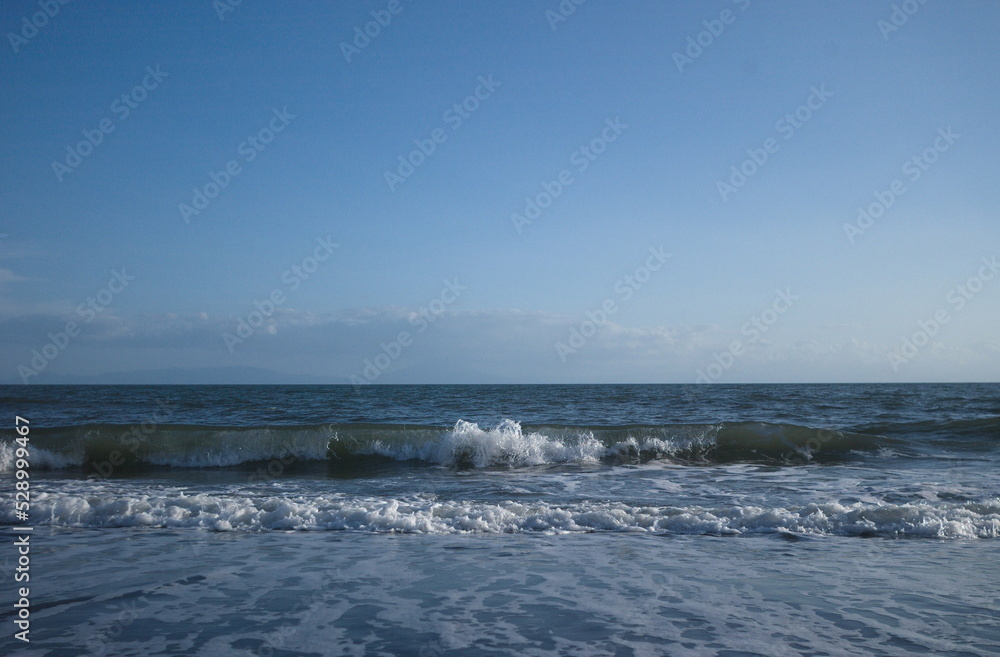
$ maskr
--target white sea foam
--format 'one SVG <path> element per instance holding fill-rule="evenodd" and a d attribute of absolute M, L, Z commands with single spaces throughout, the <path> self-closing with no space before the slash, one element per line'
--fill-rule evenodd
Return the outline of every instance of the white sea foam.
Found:
<path fill-rule="evenodd" d="M 588 432 L 579 433 L 569 439 L 551 437 L 538 432 L 525 433 L 519 423 L 508 419 L 491 429 L 482 429 L 475 423 L 459 420 L 453 429 L 437 440 L 417 444 L 413 443 L 393 444 L 377 441 L 360 452 L 380 455 L 400 460 L 421 460 L 447 465 L 469 465 L 479 468 L 502 466 L 519 467 L 570 462 L 596 462 L 608 454 L 608 447 Z"/>
<path fill-rule="evenodd" d="M 55 452 L 29 445 L 28 450 L 28 461 L 33 468 L 50 469 L 60 469 L 80 464 L 80 456 Z M 0 441 L 0 472 L 13 472 L 16 468 L 18 445 L 11 441 Z"/>
<path fill-rule="evenodd" d="M 132 495 L 38 492 L 31 505 L 34 524 L 67 527 L 188 527 L 222 531 L 308 530 L 352 530 L 366 532 L 401 532 L 426 534 L 627 531 L 660 533 L 733 535 L 787 532 L 806 535 L 877 536 L 954 538 L 1000 538 L 1000 498 L 980 503 L 844 504 L 832 503 L 770 508 L 742 505 L 716 507 L 638 506 L 617 502 L 586 502 L 563 505 L 506 501 L 497 503 L 441 500 L 426 495 L 403 499 L 330 495 L 314 496 L 255 496 L 228 494 L 186 494 L 182 491 L 166 489 L 156 494 Z M 5 523 L 14 523 L 13 505 L 5 499 L 0 516 Z"/>

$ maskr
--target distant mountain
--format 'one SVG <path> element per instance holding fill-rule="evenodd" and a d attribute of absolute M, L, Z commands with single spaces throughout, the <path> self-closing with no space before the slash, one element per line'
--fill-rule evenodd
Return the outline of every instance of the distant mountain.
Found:
<path fill-rule="evenodd" d="M 448 363 L 442 363 L 435 360 L 423 362 L 407 367 L 387 371 L 383 373 L 375 380 L 375 384 L 498 384 L 511 383 L 511 381 L 492 374 Z"/>
<path fill-rule="evenodd" d="M 301 385 L 344 384 L 351 383 L 347 377 L 302 375 L 287 374 L 263 368 L 243 366 L 200 368 L 172 368 L 105 373 L 94 375 L 63 375 L 43 373 L 31 380 L 30 384 L 71 385 L 249 385 Z M 488 373 L 436 361 L 428 361 L 411 366 L 379 373 L 373 383 L 378 384 L 492 384 L 509 383 L 505 379 Z M 20 379 L 0 379 L 0 385 L 21 384 Z"/>
<path fill-rule="evenodd" d="M 195 368 L 173 368 L 124 372 L 113 372 L 87 376 L 48 375 L 44 373 L 31 380 L 31 384 L 100 385 L 142 384 L 147 385 L 159 384 L 224 385 L 252 384 L 267 385 L 296 384 L 339 384 L 348 383 L 347 379 L 339 377 L 321 377 L 285 374 L 262 368 L 242 366 Z M 21 381 L 8 379 L 2 383 L 17 384 Z"/>

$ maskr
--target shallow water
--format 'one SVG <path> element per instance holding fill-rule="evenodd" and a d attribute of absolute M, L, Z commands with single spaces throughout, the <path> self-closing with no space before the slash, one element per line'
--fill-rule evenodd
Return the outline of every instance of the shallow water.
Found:
<path fill-rule="evenodd" d="M 1000 553 L 991 542 L 819 538 L 672 536 L 602 533 L 570 536 L 535 534 L 441 536 L 335 532 L 208 533 L 185 530 L 85 530 L 46 530 L 33 539 L 44 547 L 35 594 L 37 638 L 26 655 L 452 655 L 903 655 L 987 655 L 1000 653 L 999 584 L 989 573 L 1000 572 Z"/>

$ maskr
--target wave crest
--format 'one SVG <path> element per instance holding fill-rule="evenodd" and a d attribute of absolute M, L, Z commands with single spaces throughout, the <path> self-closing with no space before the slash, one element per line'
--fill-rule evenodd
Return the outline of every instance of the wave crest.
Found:
<path fill-rule="evenodd" d="M 695 425 L 662 425 L 596 426 L 544 425 L 529 427 L 508 419 L 489 429 L 461 419 L 451 428 L 401 425 L 337 425 L 238 427 L 170 425 L 131 426 L 95 424 L 33 431 L 31 450 L 32 468 L 79 468 L 104 475 L 151 467 L 214 468 L 281 459 L 283 463 L 325 461 L 342 468 L 372 460 L 417 461 L 459 468 L 515 468 L 573 463 L 638 463 L 659 459 L 688 464 L 760 461 L 787 464 L 843 459 L 853 452 L 878 449 L 891 441 L 882 437 L 785 424 L 741 422 Z M 0 442 L 0 472 L 13 470 L 14 450 L 12 442 Z"/>

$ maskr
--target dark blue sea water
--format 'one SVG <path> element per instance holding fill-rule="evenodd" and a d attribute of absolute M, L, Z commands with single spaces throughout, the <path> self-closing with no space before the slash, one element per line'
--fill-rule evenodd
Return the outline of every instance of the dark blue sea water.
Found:
<path fill-rule="evenodd" d="M 0 409 L 31 420 L 31 514 L 38 555 L 35 620 L 39 638 L 28 647 L 0 640 L 21 654 L 392 655 L 794 655 L 999 654 L 1000 384 L 915 385 L 271 386 L 0 387 Z M 0 444 L 0 534 L 16 523 L 14 500 L 15 434 L 11 430 Z M 11 544 L 0 557 L 16 558 Z"/>

